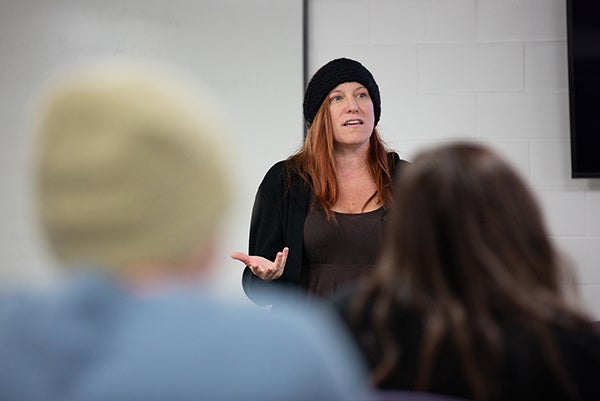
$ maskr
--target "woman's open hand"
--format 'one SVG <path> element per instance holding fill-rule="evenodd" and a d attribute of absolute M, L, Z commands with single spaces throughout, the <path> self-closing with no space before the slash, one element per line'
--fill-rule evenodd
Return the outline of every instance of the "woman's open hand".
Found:
<path fill-rule="evenodd" d="M 231 255 L 232 258 L 240 261 L 250 268 L 253 274 L 264 280 L 269 281 L 277 279 L 283 274 L 289 250 L 286 246 L 282 251 L 278 252 L 274 261 L 273 262 L 263 257 L 249 255 L 239 252 L 233 252 Z"/>

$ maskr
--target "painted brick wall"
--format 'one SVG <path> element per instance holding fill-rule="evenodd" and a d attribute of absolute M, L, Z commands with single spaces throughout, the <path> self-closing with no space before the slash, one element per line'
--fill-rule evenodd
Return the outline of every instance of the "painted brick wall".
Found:
<path fill-rule="evenodd" d="M 452 139 L 467 138 L 482 141 L 503 154 L 531 184 L 542 206 L 554 241 L 576 264 L 579 287 L 586 303 L 594 316 L 600 318 L 600 180 L 570 179 L 570 160 L 565 0 L 309 0 L 308 51 L 309 75 L 330 59 L 343 56 L 360 60 L 374 73 L 382 92 L 382 118 L 379 126 L 386 141 L 404 157 L 410 159 L 420 147 Z"/>

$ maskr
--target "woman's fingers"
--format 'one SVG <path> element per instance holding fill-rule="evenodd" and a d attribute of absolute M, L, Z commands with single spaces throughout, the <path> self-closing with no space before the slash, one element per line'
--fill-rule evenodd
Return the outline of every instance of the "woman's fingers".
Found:
<path fill-rule="evenodd" d="M 273 267 L 269 275 L 271 279 L 276 279 L 280 277 L 283 273 L 287 259 L 287 257 L 289 250 L 286 246 L 282 251 L 277 253 L 275 260 L 273 264 Z"/>
<path fill-rule="evenodd" d="M 289 250 L 286 246 L 282 251 L 277 253 L 275 260 L 272 262 L 265 258 L 258 256 L 253 256 L 245 254 L 241 252 L 234 252 L 230 254 L 231 258 L 240 261 L 250 268 L 253 274 L 264 280 L 273 280 L 278 278 L 283 274 Z"/>
<path fill-rule="evenodd" d="M 234 259 L 239 261 L 247 265 L 249 264 L 251 257 L 248 255 L 241 252 L 234 252 L 229 256 Z"/>
<path fill-rule="evenodd" d="M 282 252 L 282 257 L 281 266 L 282 270 L 284 269 L 286 264 L 287 258 L 289 252 L 289 248 L 285 246 Z"/>
<path fill-rule="evenodd" d="M 264 268 L 265 263 L 263 261 L 268 263 L 272 263 L 261 257 L 256 256 L 252 256 L 239 252 L 234 252 L 230 254 L 231 258 L 232 258 L 241 262 L 252 269 L 253 273 L 256 274 L 255 270 L 265 269 Z"/>
<path fill-rule="evenodd" d="M 264 269 L 258 261 L 258 257 L 248 255 L 241 252 L 234 252 L 230 254 L 230 257 L 243 263 L 251 269 L 252 273 L 262 278 L 264 274 Z"/>

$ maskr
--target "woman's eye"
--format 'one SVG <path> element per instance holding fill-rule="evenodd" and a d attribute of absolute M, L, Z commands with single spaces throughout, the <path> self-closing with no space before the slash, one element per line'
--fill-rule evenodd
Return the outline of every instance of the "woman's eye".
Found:
<path fill-rule="evenodd" d="M 339 95 L 335 95 L 331 97 L 330 98 L 330 102 L 337 102 L 341 100 L 343 98 Z"/>
<path fill-rule="evenodd" d="M 358 93 L 357 96 L 359 98 L 368 98 L 368 93 L 364 92 L 360 92 L 362 93 Z"/>

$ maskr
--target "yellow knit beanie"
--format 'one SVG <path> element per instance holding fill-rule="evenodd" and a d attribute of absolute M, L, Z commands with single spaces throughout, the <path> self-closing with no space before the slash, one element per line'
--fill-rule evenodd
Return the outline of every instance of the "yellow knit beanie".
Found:
<path fill-rule="evenodd" d="M 207 245 L 213 237 L 229 202 L 229 183 L 220 136 L 227 135 L 212 105 L 192 95 L 177 82 L 163 75 L 139 67 L 111 67 L 72 76 L 51 92 L 41 119 L 39 145 L 36 170 L 38 210 L 51 250 L 60 261 L 67 264 L 92 264 L 113 268 L 136 263 L 175 261 L 192 251 Z"/>

